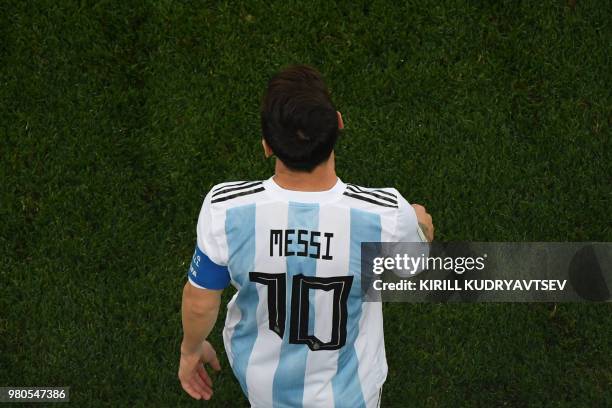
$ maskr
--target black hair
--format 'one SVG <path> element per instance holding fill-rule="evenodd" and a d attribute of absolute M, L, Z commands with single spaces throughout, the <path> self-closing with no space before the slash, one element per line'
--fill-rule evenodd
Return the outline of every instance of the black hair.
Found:
<path fill-rule="evenodd" d="M 309 65 L 292 65 L 282 70 L 270 79 L 261 106 L 261 125 L 264 139 L 275 155 L 279 159 L 291 170 L 309 172 L 329 158 L 339 135 L 338 121 L 336 109 L 332 103 L 329 91 L 319 71 Z"/>

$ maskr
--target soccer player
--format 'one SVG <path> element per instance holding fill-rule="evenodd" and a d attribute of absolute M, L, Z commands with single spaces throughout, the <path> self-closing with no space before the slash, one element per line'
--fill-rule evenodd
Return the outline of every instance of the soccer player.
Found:
<path fill-rule="evenodd" d="M 360 283 L 360 242 L 404 241 L 419 242 L 433 239 L 433 223 L 423 206 L 410 205 L 395 188 L 366 188 L 342 182 L 335 173 L 334 146 L 343 126 L 342 116 L 335 108 L 320 73 L 312 67 L 300 65 L 284 69 L 270 80 L 261 106 L 262 143 L 266 157 L 276 156 L 275 175 L 266 180 L 229 182 L 216 185 L 206 194 L 197 224 L 197 243 L 183 292 L 182 308 L 183 336 L 178 377 L 185 391 L 194 398 L 209 400 L 213 394 L 212 382 L 204 366 L 221 369 L 214 348 L 206 339 L 217 320 L 222 291 L 231 284 L 237 290 L 229 304 L 223 332 L 224 345 L 232 369 L 252 407 L 378 407 L 387 371 L 383 334 L 382 307 L 381 302 L 362 302 Z"/>

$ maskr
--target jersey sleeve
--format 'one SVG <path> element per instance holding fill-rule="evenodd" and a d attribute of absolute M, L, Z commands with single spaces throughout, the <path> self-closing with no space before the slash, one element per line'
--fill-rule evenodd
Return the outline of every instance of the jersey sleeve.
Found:
<path fill-rule="evenodd" d="M 418 224 L 418 220 L 414 209 L 402 195 L 397 192 L 398 202 L 397 222 L 394 237 L 395 242 L 400 243 L 405 242 L 417 243 L 412 245 L 397 244 L 397 250 L 392 249 L 391 255 L 394 256 L 401 251 L 411 257 L 419 258 L 429 255 L 429 243 Z M 411 277 L 424 271 L 420 266 L 418 269 L 410 271 L 400 270 L 395 270 L 395 274 L 402 278 Z"/>
<path fill-rule="evenodd" d="M 398 210 L 396 227 L 394 237 L 396 242 L 428 242 L 423 232 L 419 226 L 415 210 L 401 194 L 397 193 L 398 201 Z"/>
<path fill-rule="evenodd" d="M 197 241 L 191 263 L 188 272 L 188 278 L 190 283 L 198 288 L 207 289 L 218 290 L 226 288 L 230 282 L 230 277 L 227 265 L 227 261 L 219 241 L 224 238 L 224 227 L 216 224 L 211 203 L 211 193 L 209 192 L 206 196 L 199 215 L 197 225 Z"/>

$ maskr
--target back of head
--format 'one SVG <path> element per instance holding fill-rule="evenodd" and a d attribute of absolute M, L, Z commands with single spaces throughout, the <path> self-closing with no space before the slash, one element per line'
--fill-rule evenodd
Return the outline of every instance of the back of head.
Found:
<path fill-rule="evenodd" d="M 270 79 L 261 105 L 261 124 L 264 139 L 275 155 L 279 159 L 291 170 L 309 172 L 329 158 L 339 134 L 337 112 L 331 101 L 328 89 L 321 75 L 315 68 L 305 65 L 293 65 L 283 70 Z"/>

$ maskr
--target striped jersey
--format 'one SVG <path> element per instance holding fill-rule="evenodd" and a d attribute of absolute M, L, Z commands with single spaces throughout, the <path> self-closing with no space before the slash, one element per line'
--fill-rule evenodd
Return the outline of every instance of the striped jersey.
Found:
<path fill-rule="evenodd" d="M 409 203 L 393 188 L 370 189 L 337 181 L 332 189 L 321 192 L 303 192 L 283 189 L 271 178 L 264 181 L 227 182 L 214 186 L 204 199 L 197 226 L 197 244 L 188 275 L 190 283 L 199 288 L 221 289 L 233 284 L 237 291 L 229 303 L 223 331 L 224 344 L 231 367 L 251 405 L 255 407 L 375 407 L 387 374 L 381 302 L 362 302 L 360 276 L 362 242 L 400 241 L 421 242 L 416 215 Z"/>

